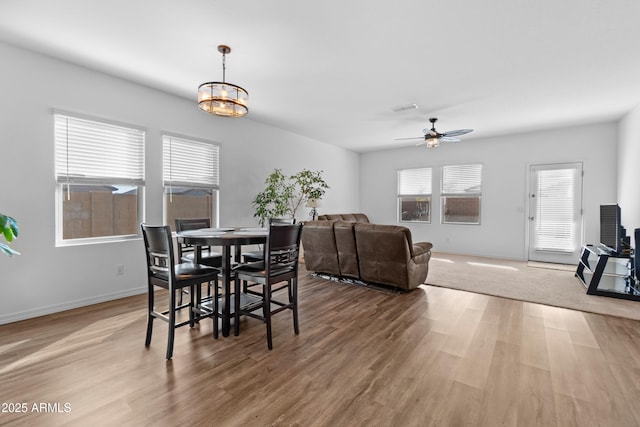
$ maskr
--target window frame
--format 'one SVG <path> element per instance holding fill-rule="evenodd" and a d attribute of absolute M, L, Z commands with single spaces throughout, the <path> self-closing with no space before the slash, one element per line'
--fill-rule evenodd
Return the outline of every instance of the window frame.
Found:
<path fill-rule="evenodd" d="M 211 191 L 212 198 L 210 207 L 212 227 L 219 227 L 220 153 L 220 144 L 216 142 L 167 132 L 162 132 L 162 172 L 163 196 L 162 200 L 163 210 L 163 222 L 173 228 L 176 224 L 168 224 L 168 203 L 172 203 L 174 188 Z M 196 162 L 200 173 L 204 167 L 211 167 L 211 175 L 197 177 L 187 176 Z M 174 144 L 178 146 L 184 154 L 191 150 L 195 150 L 190 155 L 175 158 Z M 211 165 L 203 164 L 203 154 L 211 155 Z M 211 149 L 211 153 L 206 153 L 207 149 Z M 181 218 L 189 218 L 189 216 L 181 216 Z"/>
<path fill-rule="evenodd" d="M 139 126 L 91 116 L 54 109 L 53 114 L 54 139 L 55 217 L 55 243 L 57 247 L 104 243 L 136 239 L 140 237 L 140 231 L 137 226 L 134 233 L 72 238 L 64 238 L 64 198 L 72 186 L 128 186 L 136 188 L 136 224 L 141 223 L 144 217 L 146 129 Z M 100 173 L 101 166 L 105 164 L 113 165 L 117 163 L 111 153 L 104 153 L 100 155 L 92 150 L 106 141 L 113 142 L 118 147 L 126 147 L 129 155 L 126 159 L 127 171 L 119 174 Z M 110 129 L 120 133 L 113 140 L 108 137 L 109 132 L 103 129 Z M 77 156 L 84 146 L 84 151 L 92 153 L 92 156 Z M 134 135 L 129 139 L 121 137 L 125 132 Z M 83 135 L 83 131 L 94 131 L 96 134 Z M 70 133 L 71 123 L 76 129 Z M 84 170 L 90 173 L 75 173 Z M 122 170 L 122 163 L 119 168 L 113 168 Z M 107 157 L 109 161 L 102 163 Z M 72 149 L 75 153 L 70 156 Z"/>
<path fill-rule="evenodd" d="M 441 224 L 456 225 L 481 225 L 482 213 L 482 185 L 483 163 L 468 163 L 466 164 L 445 165 L 441 166 L 440 193 L 441 204 L 440 213 Z M 473 191 L 468 191 L 465 189 L 451 191 L 451 187 L 447 188 L 446 175 L 447 168 L 467 168 L 470 167 L 479 167 L 477 184 L 478 189 Z M 456 221 L 446 220 L 447 199 L 477 199 L 478 207 L 477 221 Z"/>
<path fill-rule="evenodd" d="M 409 168 L 397 170 L 397 221 L 401 223 L 415 223 L 430 224 L 432 220 L 433 204 L 433 167 L 421 167 L 419 168 Z M 416 219 L 412 220 L 403 218 L 403 203 L 405 201 L 418 203 L 426 201 L 428 205 L 427 212 L 427 220 Z M 420 172 L 428 175 L 428 181 L 423 184 L 425 189 L 430 191 L 421 191 L 415 180 L 427 178 L 426 176 L 420 176 Z M 410 181 L 403 184 L 403 174 Z M 405 188 L 403 191 L 403 185 Z"/>

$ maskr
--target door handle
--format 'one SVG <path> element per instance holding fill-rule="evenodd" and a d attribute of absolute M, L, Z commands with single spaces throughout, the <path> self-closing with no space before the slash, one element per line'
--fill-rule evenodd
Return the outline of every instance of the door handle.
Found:
<path fill-rule="evenodd" d="M 529 220 L 533 221 L 535 218 L 536 217 L 529 217 Z"/>

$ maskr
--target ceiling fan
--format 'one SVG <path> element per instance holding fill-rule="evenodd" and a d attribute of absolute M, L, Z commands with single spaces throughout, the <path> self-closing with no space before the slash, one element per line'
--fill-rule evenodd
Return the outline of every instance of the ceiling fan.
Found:
<path fill-rule="evenodd" d="M 424 136 L 407 138 L 397 138 L 396 140 L 424 139 L 415 145 L 421 145 L 426 144 L 427 147 L 434 148 L 440 145 L 440 142 L 450 142 L 461 141 L 455 137 L 469 133 L 473 131 L 472 129 L 461 129 L 440 133 L 435 128 L 435 122 L 439 119 L 435 118 L 430 118 L 429 120 L 432 125 L 431 129 L 427 128 L 423 129 Z"/>

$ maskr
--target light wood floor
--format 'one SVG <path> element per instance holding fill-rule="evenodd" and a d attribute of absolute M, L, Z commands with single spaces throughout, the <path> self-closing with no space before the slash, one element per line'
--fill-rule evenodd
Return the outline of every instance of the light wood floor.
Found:
<path fill-rule="evenodd" d="M 11 403 L 28 403 L 27 414 L 0 413 L 0 425 L 139 426 L 143 425 L 282 426 L 635 426 L 640 422 L 640 322 L 428 286 L 407 294 L 393 295 L 310 277 L 303 270 L 300 291 L 300 335 L 295 337 L 289 312 L 274 317 L 274 350 L 267 351 L 264 325 L 250 318 L 242 321 L 241 336 L 213 339 L 210 320 L 191 330 L 187 326 L 176 331 L 176 344 L 173 361 L 165 362 L 166 324 L 157 321 L 151 346 L 145 349 L 145 295 L 134 297 L 0 327 L 0 399 L 6 411 Z M 33 404 L 49 403 L 49 409 L 71 410 L 67 413 L 33 413 Z"/>

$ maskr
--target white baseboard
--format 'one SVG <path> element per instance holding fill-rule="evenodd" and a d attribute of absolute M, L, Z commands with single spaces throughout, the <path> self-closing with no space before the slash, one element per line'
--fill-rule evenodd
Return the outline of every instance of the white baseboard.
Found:
<path fill-rule="evenodd" d="M 0 325 L 60 312 L 86 306 L 141 294 L 147 292 L 147 286 L 122 291 L 86 298 L 55 305 L 39 307 L 19 312 L 0 315 Z"/>
<path fill-rule="evenodd" d="M 444 255 L 448 254 L 465 256 L 469 256 L 486 258 L 507 260 L 514 261 L 527 261 L 527 258 L 520 256 L 507 256 L 488 253 L 481 253 L 483 254 L 476 253 L 456 251 L 439 251 L 432 249 L 432 255 Z"/>

